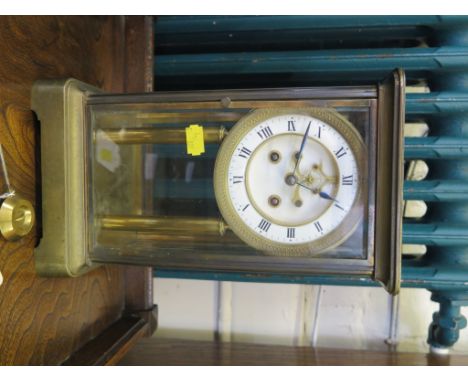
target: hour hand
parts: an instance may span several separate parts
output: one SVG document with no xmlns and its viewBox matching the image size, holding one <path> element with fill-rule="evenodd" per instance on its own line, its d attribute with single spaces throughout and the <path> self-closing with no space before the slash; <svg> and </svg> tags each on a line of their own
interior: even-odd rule
<svg viewBox="0 0 468 382">
<path fill-rule="evenodd" d="M 319 192 L 318 193 L 319 197 L 323 198 L 324 199 L 330 200 L 338 203 L 338 201 L 325 192 L 321 191 Z M 310 188 L 311 187 L 306 186 L 303 184 L 298 182 L 297 184 L 300 186 L 305 188 L 311 191 L 316 194 L 318 190 Z"/>
<path fill-rule="evenodd" d="M 332 197 L 328 194 L 322 191 L 320 193 L 319 191 L 319 196 L 324 199 L 330 200 L 335 202 L 339 202 L 334 198 Z"/>
</svg>

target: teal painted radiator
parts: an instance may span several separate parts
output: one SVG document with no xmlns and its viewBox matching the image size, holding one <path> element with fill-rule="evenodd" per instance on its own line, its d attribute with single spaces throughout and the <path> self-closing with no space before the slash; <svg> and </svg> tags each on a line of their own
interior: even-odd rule
<svg viewBox="0 0 468 382">
<path fill-rule="evenodd" d="M 427 213 L 419 219 L 406 218 L 404 222 L 403 243 L 428 246 L 425 255 L 403 257 L 402 283 L 404 287 L 426 288 L 432 292 L 432 299 L 440 304 L 440 310 L 434 314 L 428 337 L 428 343 L 439 348 L 450 347 L 457 341 L 460 329 L 466 327 L 466 319 L 460 314 L 460 307 L 468 304 L 468 16 L 196 16 L 184 17 L 159 17 L 155 22 L 155 90 L 171 90 L 300 86 L 343 84 L 358 84 L 379 80 L 395 67 L 405 68 L 408 85 L 425 86 L 428 91 L 423 93 L 406 93 L 406 123 L 426 123 L 429 128 L 428 136 L 408 137 L 405 141 L 405 161 L 424 160 L 430 170 L 424 180 L 405 181 L 404 200 L 418 200 L 427 203 Z M 358 278 L 333 276 L 311 277 L 175 271 L 157 269 L 154 274 L 161 277 L 193 278 L 219 280 L 350 285 L 374 285 Z M 199 184 L 200 197 L 212 198 L 206 192 L 206 184 Z"/>
</svg>

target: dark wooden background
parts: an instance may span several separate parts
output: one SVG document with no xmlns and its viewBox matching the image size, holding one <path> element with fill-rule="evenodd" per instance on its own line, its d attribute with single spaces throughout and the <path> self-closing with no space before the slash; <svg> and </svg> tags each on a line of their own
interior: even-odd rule
<svg viewBox="0 0 468 382">
<path fill-rule="evenodd" d="M 145 39 L 141 33 L 150 33 L 151 18 L 101 17 L 17 17 L 1 16 L 0 21 L 0 139 L 4 152 L 12 189 L 37 205 L 38 179 L 36 175 L 35 145 L 38 140 L 34 116 L 30 109 L 30 93 L 33 82 L 38 79 L 73 77 L 111 92 L 152 90 L 152 53 L 148 55 L 148 49 L 152 52 L 152 35 Z M 35 275 L 33 249 L 38 239 L 38 225 L 32 233 L 17 242 L 8 242 L 0 237 L 0 269 L 5 281 L 0 287 L 0 365 L 49 364 L 60 364 L 115 322 L 127 311 L 142 311 L 152 308 L 151 269 L 115 266 L 103 266 L 87 275 L 75 279 L 63 278 L 41 278 Z"/>
</svg>

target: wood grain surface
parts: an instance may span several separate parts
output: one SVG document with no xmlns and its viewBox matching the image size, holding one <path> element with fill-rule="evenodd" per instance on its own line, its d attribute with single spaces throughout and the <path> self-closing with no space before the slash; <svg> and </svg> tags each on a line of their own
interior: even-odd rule
<svg viewBox="0 0 468 382">
<path fill-rule="evenodd" d="M 33 114 L 30 110 L 30 93 L 32 84 L 36 79 L 73 77 L 106 90 L 116 92 L 124 90 L 123 27 L 123 17 L 12 17 L 2 16 L 0 20 L 0 142 L 3 147 L 11 184 L 13 189 L 36 205 L 39 180 L 36 176 L 35 145 L 37 141 L 37 128 Z M 85 276 L 74 279 L 57 278 L 53 279 L 40 278 L 35 275 L 33 249 L 38 239 L 38 225 L 30 234 L 17 242 L 7 242 L 0 237 L 0 269 L 5 281 L 0 287 L 0 365 L 49 364 L 60 364 L 71 354 L 97 335 L 121 316 L 125 304 L 124 268 L 116 266 L 102 267 Z"/>
<path fill-rule="evenodd" d="M 258 366 L 340 366 L 344 365 L 349 366 L 417 366 L 431 366 L 468 365 L 468 357 L 457 355 L 439 356 L 421 353 L 409 353 L 385 351 L 366 351 L 360 350 L 302 347 L 264 345 L 235 343 L 221 343 L 172 339 L 153 338 L 141 340 L 134 346 L 118 364 L 124 366 Z"/>
</svg>

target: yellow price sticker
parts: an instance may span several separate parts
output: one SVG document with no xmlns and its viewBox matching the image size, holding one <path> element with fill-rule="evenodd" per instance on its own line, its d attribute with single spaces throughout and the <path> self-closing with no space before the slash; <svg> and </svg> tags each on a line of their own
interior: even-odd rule
<svg viewBox="0 0 468 382">
<path fill-rule="evenodd" d="M 193 156 L 198 156 L 205 152 L 204 139 L 203 127 L 199 125 L 191 125 L 185 129 L 186 135 L 187 153 Z"/>
</svg>

